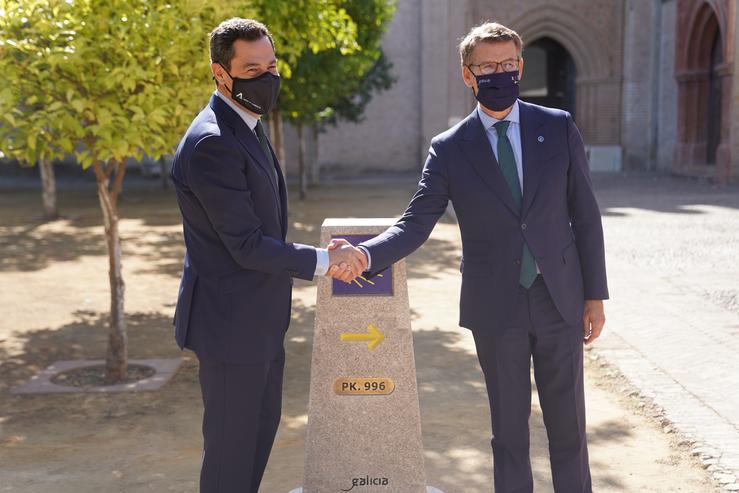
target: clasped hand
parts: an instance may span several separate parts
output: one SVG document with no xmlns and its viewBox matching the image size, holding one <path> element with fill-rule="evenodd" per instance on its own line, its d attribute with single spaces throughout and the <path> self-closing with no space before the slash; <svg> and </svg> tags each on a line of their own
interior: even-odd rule
<svg viewBox="0 0 739 493">
<path fill-rule="evenodd" d="M 349 283 L 366 271 L 368 267 L 368 261 L 364 252 L 360 249 L 351 245 L 346 239 L 333 239 L 328 246 L 330 267 L 326 275 L 344 282 Z"/>
</svg>

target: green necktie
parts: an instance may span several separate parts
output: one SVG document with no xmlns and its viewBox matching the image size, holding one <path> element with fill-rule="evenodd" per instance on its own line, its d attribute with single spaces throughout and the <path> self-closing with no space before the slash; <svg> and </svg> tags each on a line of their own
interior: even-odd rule
<svg viewBox="0 0 739 493">
<path fill-rule="evenodd" d="M 522 204 L 522 193 L 516 165 L 515 156 L 510 142 L 507 136 L 507 131 L 510 121 L 498 121 L 494 126 L 498 136 L 497 147 L 497 156 L 498 162 L 505 180 L 512 195 L 516 206 L 520 211 Z M 519 280 L 520 285 L 528 289 L 533 283 L 537 275 L 536 265 L 532 255 L 526 243 L 524 243 L 521 262 L 521 268 Z"/>
<path fill-rule="evenodd" d="M 257 136 L 261 147 L 265 155 L 273 173 L 273 176 L 275 180 L 275 183 L 279 183 L 279 181 L 275 167 L 274 161 L 269 147 L 268 140 L 264 131 L 261 121 L 258 121 L 255 130 Z"/>
</svg>

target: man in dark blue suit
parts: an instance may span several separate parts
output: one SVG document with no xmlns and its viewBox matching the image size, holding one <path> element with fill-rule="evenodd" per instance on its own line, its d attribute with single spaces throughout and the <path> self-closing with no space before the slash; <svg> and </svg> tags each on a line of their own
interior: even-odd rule
<svg viewBox="0 0 739 493">
<path fill-rule="evenodd" d="M 583 493 L 592 491 L 586 440 L 583 380 L 583 342 L 590 343 L 599 336 L 605 321 L 602 299 L 608 299 L 601 218 L 590 180 L 583 140 L 569 113 L 518 101 L 518 82 L 523 69 L 522 42 L 517 33 L 496 23 L 486 23 L 472 30 L 460 44 L 463 80 L 478 100 L 478 106 L 466 119 L 433 139 L 418 190 L 401 219 L 381 235 L 360 245 L 368 257 L 370 277 L 423 245 L 451 200 L 459 222 L 463 247 L 460 325 L 471 329 L 488 390 L 493 428 L 494 484 L 496 493 L 522 493 L 534 491 L 529 455 L 529 420 L 531 401 L 530 365 L 533 357 L 535 377 L 548 438 L 554 488 L 557 493 Z"/>
<path fill-rule="evenodd" d="M 292 277 L 311 280 L 317 275 L 330 274 L 349 280 L 366 269 L 365 257 L 346 242 L 334 241 L 327 250 L 285 241 L 287 230 L 287 201 L 284 177 L 259 119 L 276 101 L 280 83 L 272 38 L 264 25 L 253 20 L 233 18 L 220 24 L 209 36 L 213 76 L 218 88 L 209 103 L 194 120 L 177 149 L 171 175 L 182 215 L 186 253 L 175 315 L 175 335 L 178 346 L 194 350 L 200 362 L 199 374 L 204 406 L 203 430 L 204 446 L 200 480 L 201 493 L 257 493 L 280 421 L 284 358 L 283 339 L 290 320 Z"/>
</svg>

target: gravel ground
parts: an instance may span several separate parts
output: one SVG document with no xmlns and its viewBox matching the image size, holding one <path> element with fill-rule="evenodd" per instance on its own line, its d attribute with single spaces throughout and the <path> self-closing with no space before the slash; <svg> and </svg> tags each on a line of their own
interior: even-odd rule
<svg viewBox="0 0 739 493">
<path fill-rule="evenodd" d="M 104 354 L 107 295 L 107 265 L 96 199 L 88 190 L 73 189 L 61 195 L 62 220 L 45 224 L 33 222 L 41 213 L 36 191 L 5 189 L 0 195 L 0 398 L 0 490 L 31 493 L 195 491 L 202 443 L 199 433 L 202 410 L 197 382 L 197 361 L 187 352 L 178 375 L 159 392 L 102 396 L 87 395 L 11 396 L 8 391 L 54 361 L 64 359 L 96 359 Z M 439 224 L 427 244 L 407 260 L 428 482 L 448 493 L 491 491 L 490 425 L 484 386 L 469 332 L 457 327 L 459 236 L 457 226 L 447 219 Z M 720 304 L 733 289 L 728 279 L 721 283 L 692 283 L 688 275 L 708 276 L 722 260 L 716 252 L 698 253 L 700 240 L 709 234 L 711 243 L 727 250 L 731 244 L 724 215 L 737 207 L 721 203 L 737 196 L 735 192 L 669 178 L 595 177 L 606 219 L 610 275 L 620 279 L 620 264 L 678 274 L 701 297 L 705 291 Z M 665 433 L 656 412 L 641 402 L 627 380 L 590 349 L 587 360 L 586 383 L 591 461 L 596 492 L 714 492 L 718 489 L 686 443 L 676 433 Z M 179 216 L 171 193 L 130 186 L 123 198 L 124 267 L 131 358 L 171 357 L 179 354 L 171 337 L 171 319 L 182 255 Z M 262 490 L 267 493 L 283 493 L 301 484 L 315 285 L 296 281 L 293 318 L 288 338 L 283 420 Z M 341 216 L 387 217 L 400 214 L 414 190 L 415 178 L 389 185 L 344 182 L 313 191 L 310 201 L 291 203 L 291 240 L 315 244 L 323 218 Z M 532 461 L 537 492 L 551 492 L 545 434 L 535 394 L 532 416 Z M 682 242 L 685 230 L 706 224 L 706 232 L 691 232 L 693 240 Z M 681 212 L 683 207 L 708 207 L 710 212 Z"/>
</svg>

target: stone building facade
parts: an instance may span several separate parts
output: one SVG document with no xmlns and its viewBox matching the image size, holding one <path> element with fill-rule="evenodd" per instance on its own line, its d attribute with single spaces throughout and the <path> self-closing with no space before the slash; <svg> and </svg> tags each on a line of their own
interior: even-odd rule
<svg viewBox="0 0 739 493">
<path fill-rule="evenodd" d="M 720 183 L 739 181 L 739 86 L 734 69 L 737 47 L 736 28 L 739 24 L 736 0 L 497 0 L 398 0 L 397 12 L 385 36 L 383 47 L 394 65 L 396 85 L 370 102 L 363 122 L 332 128 L 318 137 L 317 162 L 321 169 L 354 174 L 365 172 L 407 172 L 421 168 L 431 138 L 468 114 L 474 106 L 474 97 L 461 81 L 457 43 L 472 26 L 491 19 L 515 29 L 523 37 L 525 66 L 522 81 L 522 99 L 571 111 L 584 136 L 593 170 L 658 170 L 710 178 Z M 288 146 L 288 159 L 296 152 Z"/>
</svg>

